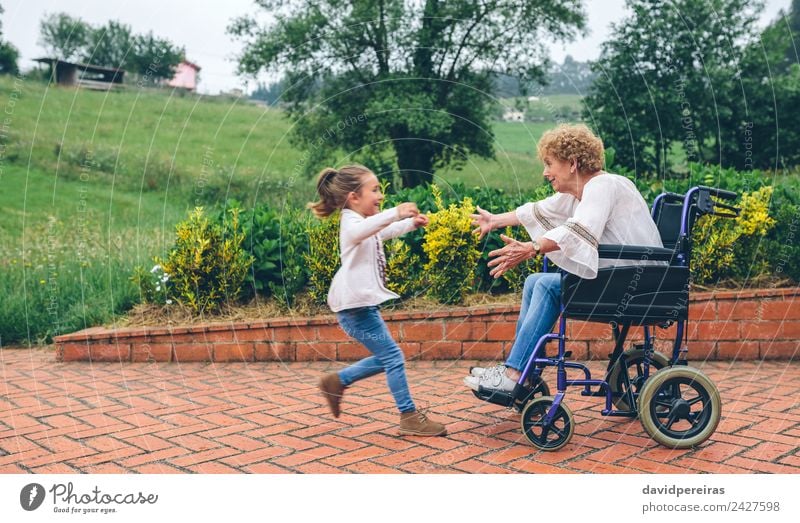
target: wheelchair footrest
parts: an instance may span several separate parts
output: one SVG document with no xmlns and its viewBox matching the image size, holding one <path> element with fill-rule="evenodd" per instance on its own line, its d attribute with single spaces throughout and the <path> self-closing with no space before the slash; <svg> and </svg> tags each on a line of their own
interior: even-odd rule
<svg viewBox="0 0 800 523">
<path fill-rule="evenodd" d="M 514 402 L 514 398 L 512 394 L 491 389 L 487 389 L 480 386 L 478 391 L 473 391 L 473 394 L 478 398 L 484 401 L 506 407 L 512 406 Z"/>
</svg>

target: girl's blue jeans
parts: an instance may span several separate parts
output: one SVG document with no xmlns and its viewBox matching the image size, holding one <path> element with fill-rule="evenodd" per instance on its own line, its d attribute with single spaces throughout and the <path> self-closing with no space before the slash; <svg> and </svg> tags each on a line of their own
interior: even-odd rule
<svg viewBox="0 0 800 523">
<path fill-rule="evenodd" d="M 404 355 L 402 351 L 392 338 L 385 323 L 380 314 L 377 306 L 371 306 L 340 311 L 336 314 L 339 324 L 348 335 L 364 345 L 374 355 L 361 360 L 337 373 L 343 386 L 348 386 L 357 381 L 386 371 L 388 386 L 401 413 L 412 412 L 417 409 L 411 397 L 406 377 Z"/>
<path fill-rule="evenodd" d="M 537 273 L 528 276 L 524 284 L 521 308 L 516 328 L 515 339 L 505 365 L 520 371 L 524 369 L 539 339 L 544 335 L 550 333 L 553 325 L 560 313 L 560 291 L 561 275 L 557 273 Z"/>
</svg>

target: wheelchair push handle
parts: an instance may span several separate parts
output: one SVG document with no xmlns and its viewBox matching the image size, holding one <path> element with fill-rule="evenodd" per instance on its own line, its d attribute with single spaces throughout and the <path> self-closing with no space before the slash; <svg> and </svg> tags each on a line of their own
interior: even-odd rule
<svg viewBox="0 0 800 523">
<path fill-rule="evenodd" d="M 734 192 L 722 189 L 703 186 L 696 187 L 699 191 L 697 202 L 698 210 L 704 214 L 710 214 L 719 216 L 723 218 L 734 218 L 738 216 L 741 209 L 732 205 L 727 204 L 711 198 L 712 196 L 732 201 L 737 199 L 738 195 Z"/>
<path fill-rule="evenodd" d="M 698 186 L 702 190 L 708 191 L 710 195 L 733 201 L 738 198 L 738 194 L 734 192 L 722 189 L 703 186 Z"/>
</svg>

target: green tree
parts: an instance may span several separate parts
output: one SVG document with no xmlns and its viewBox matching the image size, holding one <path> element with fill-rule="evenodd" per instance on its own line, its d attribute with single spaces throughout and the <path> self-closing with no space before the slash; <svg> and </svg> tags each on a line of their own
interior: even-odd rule
<svg viewBox="0 0 800 523">
<path fill-rule="evenodd" d="M 598 76 L 584 102 L 584 115 L 599 132 L 607 145 L 615 149 L 617 163 L 640 173 L 666 174 L 671 168 L 670 158 L 676 146 L 686 162 L 720 161 L 721 138 L 720 121 L 728 119 L 741 99 L 741 91 L 737 92 L 736 75 L 743 44 L 752 36 L 757 14 L 763 3 L 746 0 L 708 0 L 700 3 L 689 0 L 628 0 L 627 5 L 633 14 L 613 27 L 613 37 L 603 44 L 600 58 L 591 66 Z"/>
<path fill-rule="evenodd" d="M 286 74 L 288 86 L 284 94 L 294 126 L 293 141 L 307 150 L 306 172 L 312 172 L 323 162 L 332 161 L 340 150 L 380 171 L 398 169 L 404 187 L 431 181 L 434 169 L 463 162 L 468 154 L 493 157 L 493 137 L 490 126 L 492 75 L 498 73 L 512 74 L 528 81 L 542 78 L 547 66 L 545 39 L 567 39 L 585 24 L 580 0 L 487 0 L 480 2 L 461 0 L 410 2 L 398 0 L 258 0 L 258 4 L 273 15 L 274 22 L 261 26 L 251 15 L 233 21 L 228 31 L 245 42 L 238 66 L 242 73 L 255 75 L 264 70 Z"/>
<path fill-rule="evenodd" d="M 133 51 L 126 61 L 127 68 L 135 74 L 139 75 L 143 82 L 158 83 L 162 80 L 170 79 L 174 76 L 177 65 L 184 59 L 185 51 L 168 40 L 156 37 L 153 32 L 142 35 L 136 35 L 133 39 Z"/>
<path fill-rule="evenodd" d="M 19 71 L 17 63 L 19 53 L 15 46 L 14 46 L 8 42 L 4 42 L 0 40 L 0 74 L 17 74 Z M 2 37 L 2 24 L 0 21 L 0 38 Z M 0 5 L 0 15 L 4 12 L 2 5 Z"/>
<path fill-rule="evenodd" d="M 722 164 L 742 169 L 775 169 L 783 167 L 800 165 L 800 129 L 797 125 L 797 113 L 800 108 L 800 67 L 797 56 L 798 33 L 792 33 L 791 24 L 798 16 L 793 12 L 788 18 L 784 13 L 762 31 L 758 38 L 744 48 L 738 70 L 734 76 L 739 97 L 729 111 L 720 119 Z M 800 2 L 793 2 L 793 10 L 799 6 Z"/>
<path fill-rule="evenodd" d="M 0 42 L 0 74 L 18 74 L 19 72 L 17 61 L 19 57 L 19 53 L 15 46 L 14 46 L 8 42 Z"/>
<path fill-rule="evenodd" d="M 251 94 L 250 98 L 263 101 L 272 106 L 282 100 L 283 93 L 287 86 L 284 80 L 278 81 L 267 84 L 259 81 Z"/>
<path fill-rule="evenodd" d="M 78 58 L 86 45 L 92 29 L 90 25 L 79 18 L 71 16 L 65 13 L 52 13 L 44 17 L 40 22 L 40 33 L 39 44 L 43 46 L 50 56 L 69 61 Z"/>
<path fill-rule="evenodd" d="M 130 26 L 111 19 L 106 25 L 94 28 L 89 32 L 86 44 L 82 50 L 82 59 L 88 63 L 95 65 L 113 68 L 127 68 L 131 63 L 135 55 L 134 45 L 135 39 Z"/>
</svg>

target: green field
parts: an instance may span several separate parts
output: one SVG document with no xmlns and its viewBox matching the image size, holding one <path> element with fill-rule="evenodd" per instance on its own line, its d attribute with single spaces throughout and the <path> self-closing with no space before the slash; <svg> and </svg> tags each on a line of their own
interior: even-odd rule
<svg viewBox="0 0 800 523">
<path fill-rule="evenodd" d="M 213 206 L 234 195 L 247 206 L 262 202 L 302 204 L 313 196 L 314 180 L 301 175 L 304 155 L 288 143 L 289 121 L 282 112 L 230 98 L 183 95 L 159 90 L 99 92 L 49 86 L 0 76 L 0 103 L 5 112 L 0 138 L 0 288 L 5 301 L 0 313 L 0 344 L 45 341 L 55 334 L 107 322 L 140 300 L 129 278 L 135 266 L 151 267 L 154 256 L 163 255 L 172 244 L 175 224 L 195 205 Z M 531 189 L 541 184 L 541 165 L 535 158 L 536 139 L 552 123 L 527 124 L 494 122 L 496 160 L 470 159 L 460 169 L 446 168 L 434 174 L 437 184 L 462 182 L 470 186 L 494 186 L 513 192 Z"/>
<path fill-rule="evenodd" d="M 98 223 L 114 223 L 110 230 L 170 227 L 190 206 L 217 203 L 229 195 L 248 198 L 245 204 L 290 199 L 300 204 L 313 196 L 313 180 L 299 174 L 303 166 L 303 154 L 288 143 L 289 122 L 282 112 L 229 98 L 175 95 L 169 91 L 126 91 L 105 93 L 54 87 L 32 82 L 15 83 L 11 77 L 0 78 L 0 104 L 7 107 L 13 100 L 12 115 L 3 132 L 2 206 L 6 211 L 0 218 L 0 225 L 6 234 L 23 235 L 22 220 L 28 225 L 44 223 L 49 215 L 68 221 L 77 207 L 74 203 L 78 192 L 85 195 Z M 472 186 L 490 185 L 511 191 L 528 190 L 541 184 L 541 165 L 535 158 L 535 141 L 551 123 L 529 124 L 494 122 L 496 160 L 470 158 L 464 166 L 439 170 L 435 175 L 439 184 L 462 182 Z"/>
</svg>

